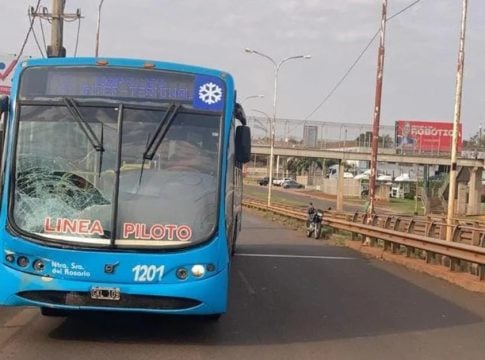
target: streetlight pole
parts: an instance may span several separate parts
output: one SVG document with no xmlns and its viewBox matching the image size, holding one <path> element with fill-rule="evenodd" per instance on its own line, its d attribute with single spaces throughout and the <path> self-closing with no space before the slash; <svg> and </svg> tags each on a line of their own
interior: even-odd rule
<svg viewBox="0 0 485 360">
<path fill-rule="evenodd" d="M 463 0 L 460 36 L 460 40 L 456 78 L 455 101 L 454 114 L 453 129 L 450 170 L 449 179 L 449 189 L 447 215 L 447 226 L 446 241 L 452 241 L 455 209 L 455 200 L 457 188 L 457 152 L 459 135 L 458 133 L 461 120 L 461 108 L 462 92 L 464 69 L 465 45 L 465 40 L 468 0 Z"/>
<path fill-rule="evenodd" d="M 98 5 L 97 23 L 96 38 L 95 57 L 98 57 L 99 49 L 99 44 L 100 28 L 101 14 L 101 10 L 104 0 L 100 0 L 99 7 Z"/>
<path fill-rule="evenodd" d="M 271 130 L 270 153 L 270 164 L 269 175 L 268 192 L 267 205 L 270 206 L 271 204 L 272 181 L 273 179 L 273 167 L 274 147 L 275 131 L 276 113 L 277 97 L 278 75 L 280 69 L 282 65 L 288 61 L 292 60 L 301 59 L 310 59 L 312 55 L 300 55 L 288 57 L 283 59 L 277 63 L 274 59 L 267 55 L 258 51 L 247 48 L 246 47 L 245 52 L 258 55 L 268 60 L 273 64 L 274 68 L 274 74 L 273 107 L 273 114 Z"/>
</svg>

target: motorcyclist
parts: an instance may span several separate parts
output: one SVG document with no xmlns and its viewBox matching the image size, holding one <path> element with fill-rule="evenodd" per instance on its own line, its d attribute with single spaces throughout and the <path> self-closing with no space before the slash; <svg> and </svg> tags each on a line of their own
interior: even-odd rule
<svg viewBox="0 0 485 360">
<path fill-rule="evenodd" d="M 307 211 L 307 227 L 308 227 L 313 219 L 314 214 L 315 216 L 316 211 L 314 207 L 312 202 L 310 202 Z"/>
</svg>

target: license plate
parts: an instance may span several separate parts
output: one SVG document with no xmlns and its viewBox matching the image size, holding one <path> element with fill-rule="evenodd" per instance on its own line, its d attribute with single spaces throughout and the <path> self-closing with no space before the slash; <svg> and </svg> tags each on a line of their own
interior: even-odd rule
<svg viewBox="0 0 485 360">
<path fill-rule="evenodd" d="M 104 287 L 92 287 L 90 291 L 91 298 L 94 299 L 104 300 L 119 301 L 121 296 L 120 295 L 120 289 L 118 288 Z"/>
</svg>

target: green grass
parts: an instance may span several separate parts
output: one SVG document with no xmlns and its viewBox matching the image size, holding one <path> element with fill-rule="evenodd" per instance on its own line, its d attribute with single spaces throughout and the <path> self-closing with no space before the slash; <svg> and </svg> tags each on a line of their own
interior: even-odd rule
<svg viewBox="0 0 485 360">
<path fill-rule="evenodd" d="M 413 215 L 415 211 L 415 199 L 401 199 L 391 198 L 389 202 L 384 202 L 378 201 L 376 205 L 377 209 L 382 210 L 387 210 L 394 213 L 400 214 Z M 302 198 L 301 200 L 293 200 L 286 198 L 286 194 L 278 191 L 272 191 L 272 202 L 290 206 L 305 207 L 307 206 L 308 202 L 306 198 Z M 263 201 L 267 201 L 267 190 L 263 193 L 250 186 L 244 186 L 244 193 L 245 196 L 257 199 Z M 355 205 L 359 205 L 362 207 L 361 211 L 364 211 L 366 200 L 355 198 L 345 198 L 343 203 Z M 424 213 L 422 201 L 418 200 L 418 215 L 423 215 Z"/>
<path fill-rule="evenodd" d="M 272 195 L 271 196 L 272 202 L 278 203 L 290 206 L 307 206 L 307 199 L 302 199 L 301 201 L 297 200 L 291 200 L 285 197 L 284 193 L 282 194 L 276 191 L 272 191 Z M 267 199 L 267 192 L 262 193 L 249 186 L 244 187 L 244 195 L 248 197 L 254 198 L 259 200 L 266 201 Z"/>
<path fill-rule="evenodd" d="M 415 213 L 416 207 L 416 201 L 412 199 L 401 199 L 391 198 L 387 206 L 391 211 L 401 214 L 407 214 L 411 215 Z M 418 200 L 418 208 L 417 206 L 418 215 L 422 215 L 424 214 L 422 202 Z"/>
</svg>

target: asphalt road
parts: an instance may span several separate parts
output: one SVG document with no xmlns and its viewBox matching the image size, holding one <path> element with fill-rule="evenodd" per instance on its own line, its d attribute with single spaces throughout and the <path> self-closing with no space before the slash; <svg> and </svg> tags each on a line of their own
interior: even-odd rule
<svg viewBox="0 0 485 360">
<path fill-rule="evenodd" d="M 285 229 L 254 216 L 246 211 L 242 234 L 233 263 L 229 311 L 217 322 L 209 322 L 200 318 L 107 314 L 93 314 L 70 318 L 43 318 L 37 310 L 28 308 L 12 309 L 0 308 L 0 360 L 104 359 L 108 360 L 133 359 L 231 359 L 414 359 L 485 359 L 485 297 L 468 292 L 440 280 L 386 263 L 366 259 L 349 249 L 327 245 L 325 240 L 306 239 L 303 234 Z"/>
</svg>

